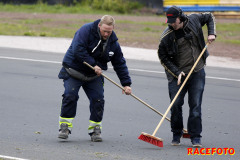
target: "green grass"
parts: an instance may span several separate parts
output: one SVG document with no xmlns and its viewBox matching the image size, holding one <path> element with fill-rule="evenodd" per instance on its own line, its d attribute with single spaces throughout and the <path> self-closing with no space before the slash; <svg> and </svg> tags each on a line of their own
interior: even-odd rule
<svg viewBox="0 0 240 160">
<path fill-rule="evenodd" d="M 72 38 L 76 30 L 86 23 L 91 22 L 95 19 L 13 19 L 9 21 L 8 19 L 2 18 L 0 22 L 0 35 L 12 35 L 31 36 L 35 36 L 58 37 L 63 37 Z M 116 21 L 120 27 L 118 27 L 119 32 L 124 35 L 118 35 L 119 37 L 131 39 L 137 41 L 136 37 L 146 36 L 150 37 L 155 35 L 159 36 L 163 30 L 167 26 L 161 22 L 155 22 L 147 21 L 149 22 L 144 22 L 125 20 Z M 240 44 L 240 34 L 239 27 L 240 29 L 240 24 L 236 23 L 230 23 L 226 24 L 217 24 L 217 32 L 218 36 L 217 39 L 219 42 L 223 42 L 235 44 Z M 204 33 L 207 37 L 207 30 L 204 26 Z M 124 34 L 123 32 L 128 33 Z M 123 27 L 126 26 L 128 27 Z"/>
<path fill-rule="evenodd" d="M 220 41 L 227 43 L 234 44 L 240 44 L 240 30 L 239 32 L 240 24 L 238 23 L 228 23 L 226 24 L 218 24 L 217 27 L 218 37 L 217 37 L 219 42 Z"/>
<path fill-rule="evenodd" d="M 78 20 L 74 19 L 62 19 L 58 20 L 54 19 L 14 19 L 10 21 L 6 19 L 0 19 L 0 35 L 7 35 L 34 36 L 38 36 L 59 37 L 72 37 L 77 29 L 82 25 L 85 23 L 91 22 L 93 20 L 85 19 Z"/>
<path fill-rule="evenodd" d="M 123 20 L 118 20 L 117 23 L 120 24 L 128 24 L 143 25 L 147 25 L 151 26 L 149 25 L 153 26 L 166 25 L 166 24 L 159 21 L 160 22 L 147 21 L 149 22 L 144 21 L 140 22 L 142 21 L 137 21 Z"/>
<path fill-rule="evenodd" d="M 240 29 L 240 23 L 217 23 L 216 25 L 217 35 L 217 39 L 215 39 L 219 42 L 222 42 L 232 44 L 240 44 L 240 32 L 239 27 Z M 205 25 L 203 28 L 205 37 L 207 37 L 207 28 Z"/>
<path fill-rule="evenodd" d="M 230 31 L 234 32 L 235 31 L 239 31 L 240 25 L 240 23 L 225 23 L 227 24 L 222 24 L 218 25 L 217 23 L 217 30 L 222 31 Z"/>
<path fill-rule="evenodd" d="M 32 5 L 26 4 L 17 5 L 7 4 L 0 3 L 0 11 L 5 12 L 17 12 L 34 13 L 32 12 L 39 13 L 57 13 L 86 14 L 90 14 L 88 13 L 95 14 L 102 14 L 107 12 L 112 15 L 120 13 L 123 14 L 127 13 L 128 14 L 132 12 L 142 8 L 144 6 L 137 2 L 136 2 L 121 0 L 115 0 L 111 1 L 107 0 L 82 0 L 80 4 L 80 2 L 76 2 L 75 4 L 67 6 L 67 5 L 58 4 L 54 5 L 49 5 L 46 3 L 42 3 L 42 1 L 41 0 L 36 4 Z"/>
<path fill-rule="evenodd" d="M 80 5 L 73 6 L 55 5 L 40 4 L 32 5 L 23 5 L 25 4 L 20 5 L 16 5 L 6 4 L 7 5 L 0 4 L 0 11 L 3 12 L 15 12 L 34 13 L 70 13 L 74 14 L 75 13 L 82 14 L 86 14 L 90 13 L 95 14 L 101 14 L 105 12 L 106 11 L 94 9 L 89 6 L 83 6 L 79 4 Z M 109 14 L 116 14 L 116 12 L 109 12 Z"/>
<path fill-rule="evenodd" d="M 13 24 L 5 23 L 1 23 L 0 26 L 0 35 L 24 35 L 24 31 L 25 32 L 30 30 L 29 27 L 21 25 L 22 24 Z"/>
</svg>

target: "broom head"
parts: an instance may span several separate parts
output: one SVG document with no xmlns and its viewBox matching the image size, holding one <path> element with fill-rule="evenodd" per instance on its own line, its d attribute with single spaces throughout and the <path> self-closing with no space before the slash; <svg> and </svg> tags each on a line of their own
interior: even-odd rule
<svg viewBox="0 0 240 160">
<path fill-rule="evenodd" d="M 186 133 L 183 133 L 182 137 L 185 138 L 190 138 L 190 134 Z"/>
<path fill-rule="evenodd" d="M 159 147 L 163 147 L 163 140 L 161 138 L 155 137 L 149 134 L 142 132 L 140 136 L 137 138 L 141 140 L 149 143 Z"/>
<path fill-rule="evenodd" d="M 183 133 L 182 137 L 185 138 L 190 138 L 190 134 L 186 131 L 183 131 Z"/>
</svg>

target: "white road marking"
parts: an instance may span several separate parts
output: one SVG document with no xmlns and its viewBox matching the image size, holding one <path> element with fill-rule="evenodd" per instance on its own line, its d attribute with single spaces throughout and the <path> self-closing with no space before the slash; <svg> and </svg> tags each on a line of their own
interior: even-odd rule
<svg viewBox="0 0 240 160">
<path fill-rule="evenodd" d="M 61 62 L 55 61 L 41 60 L 32 59 L 24 58 L 9 57 L 0 56 L 1 59 L 7 59 L 14 60 L 29 61 L 36 62 L 51 63 L 58 63 L 59 64 L 60 63 L 61 65 Z"/>
<path fill-rule="evenodd" d="M 140 69 L 133 69 L 129 68 L 129 70 L 141 72 L 154 73 L 165 74 L 165 72 L 155 71 L 146 70 Z"/>
<path fill-rule="evenodd" d="M 1 155 L 0 154 L 0 158 L 6 159 L 9 160 L 27 160 L 29 159 L 24 159 L 20 158 L 7 156 Z"/>
<path fill-rule="evenodd" d="M 0 59 L 18 60 L 25 61 L 40 62 L 44 63 L 48 63 L 61 64 L 62 62 L 55 61 L 43 60 L 32 59 L 24 58 L 10 57 L 0 56 Z M 211 79 L 223 80 L 228 81 L 233 81 L 240 82 L 240 79 L 234 79 L 228 78 L 216 77 L 206 76 L 206 78 Z M 133 69 L 129 68 L 129 70 L 141 72 L 154 73 L 165 74 L 165 72 L 155 71 L 148 70 L 138 69 Z M 108 67 L 111 68 L 113 67 Z"/>
</svg>

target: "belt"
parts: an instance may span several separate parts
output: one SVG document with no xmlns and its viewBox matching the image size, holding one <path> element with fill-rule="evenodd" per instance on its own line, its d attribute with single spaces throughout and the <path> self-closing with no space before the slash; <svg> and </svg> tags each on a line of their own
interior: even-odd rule
<svg viewBox="0 0 240 160">
<path fill-rule="evenodd" d="M 89 77 L 84 75 L 84 74 L 81 73 L 75 70 L 76 69 L 68 68 L 64 67 L 68 73 L 69 74 L 73 77 L 80 80 L 85 81 L 90 81 L 98 77 L 97 75 Z"/>
</svg>

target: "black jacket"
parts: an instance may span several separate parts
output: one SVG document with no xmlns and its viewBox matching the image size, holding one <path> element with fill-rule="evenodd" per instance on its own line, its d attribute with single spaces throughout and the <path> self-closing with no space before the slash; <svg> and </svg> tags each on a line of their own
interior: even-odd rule
<svg viewBox="0 0 240 160">
<path fill-rule="evenodd" d="M 173 28 L 169 25 L 162 34 L 158 50 L 158 55 L 161 62 L 161 63 L 165 69 L 168 76 L 172 76 L 176 78 L 177 78 L 181 71 L 175 64 L 174 60 L 174 56 L 176 56 L 178 52 L 178 47 L 177 42 L 175 38 L 175 34 Z M 216 35 L 216 32 L 215 19 L 212 13 L 207 12 L 207 13 L 196 14 L 192 14 L 187 16 L 187 22 L 186 27 L 192 31 L 198 39 L 199 44 L 201 48 L 201 51 L 205 46 L 205 42 L 202 28 L 206 23 L 208 30 L 208 35 Z M 203 56 L 204 62 L 206 62 L 206 59 L 209 54 L 207 50 L 206 50 Z"/>
</svg>

